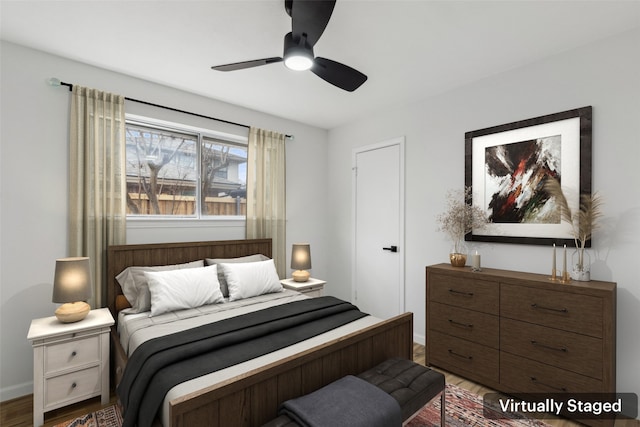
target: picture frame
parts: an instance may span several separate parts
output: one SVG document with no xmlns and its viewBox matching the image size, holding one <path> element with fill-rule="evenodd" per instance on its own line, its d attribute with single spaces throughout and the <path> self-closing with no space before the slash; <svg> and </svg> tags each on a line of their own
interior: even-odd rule
<svg viewBox="0 0 640 427">
<path fill-rule="evenodd" d="M 560 220 L 557 207 L 544 188 L 545 179 L 559 179 L 564 194 L 573 213 L 579 208 L 580 195 L 591 195 L 592 141 L 592 106 L 575 109 L 477 130 L 465 133 L 465 185 L 471 188 L 471 204 L 480 207 L 487 215 L 490 223 L 481 229 L 474 229 L 464 237 L 468 241 L 547 245 L 553 244 L 575 246 L 570 224 Z"/>
</svg>

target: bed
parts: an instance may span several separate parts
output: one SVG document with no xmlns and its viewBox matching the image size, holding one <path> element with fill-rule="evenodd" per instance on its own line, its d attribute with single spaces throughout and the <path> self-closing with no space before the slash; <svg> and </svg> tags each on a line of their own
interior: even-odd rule
<svg viewBox="0 0 640 427">
<path fill-rule="evenodd" d="M 369 317 L 359 320 L 358 326 L 348 325 L 297 344 L 190 382 L 189 386 L 178 386 L 167 395 L 162 412 L 163 425 L 171 426 L 207 425 L 212 426 L 260 426 L 276 416 L 279 404 L 288 399 L 306 394 L 348 374 L 358 374 L 392 357 L 412 359 L 413 316 L 410 312 L 384 320 Z M 107 304 L 115 318 L 129 305 L 116 278 L 119 273 L 131 266 L 157 266 L 186 263 L 209 258 L 233 258 L 259 254 L 271 257 L 271 239 L 266 239 L 241 240 L 109 246 L 107 262 Z M 115 326 L 112 331 L 112 377 L 115 385 L 119 384 L 129 358 Z"/>
</svg>

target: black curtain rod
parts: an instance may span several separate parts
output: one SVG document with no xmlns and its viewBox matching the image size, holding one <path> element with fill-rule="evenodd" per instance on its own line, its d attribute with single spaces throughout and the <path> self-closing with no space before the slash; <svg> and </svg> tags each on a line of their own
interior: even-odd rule
<svg viewBox="0 0 640 427">
<path fill-rule="evenodd" d="M 127 97 L 125 97 L 125 100 L 143 104 L 172 111 L 186 114 L 199 117 L 213 120 L 217 121 L 246 128 L 250 128 L 250 126 L 245 124 L 238 123 L 214 117 L 204 115 L 197 113 L 190 112 L 149 102 Z M 70 91 L 73 89 L 73 84 L 60 81 L 59 85 L 68 87 Z M 284 136 L 291 139 L 294 137 L 291 135 L 286 135 Z"/>
</svg>

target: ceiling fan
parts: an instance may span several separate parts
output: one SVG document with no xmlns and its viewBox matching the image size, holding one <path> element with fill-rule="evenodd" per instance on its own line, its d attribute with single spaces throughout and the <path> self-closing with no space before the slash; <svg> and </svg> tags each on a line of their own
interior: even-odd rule
<svg viewBox="0 0 640 427">
<path fill-rule="evenodd" d="M 285 10 L 291 18 L 292 26 L 292 31 L 285 35 L 283 57 L 273 57 L 214 66 L 210 68 L 219 71 L 232 71 L 255 67 L 284 61 L 285 66 L 293 70 L 309 70 L 324 80 L 344 90 L 352 92 L 362 85 L 367 79 L 366 75 L 348 66 L 332 60 L 320 57 L 314 57 L 313 48 L 327 26 L 335 5 L 336 0 L 285 0 Z"/>
</svg>

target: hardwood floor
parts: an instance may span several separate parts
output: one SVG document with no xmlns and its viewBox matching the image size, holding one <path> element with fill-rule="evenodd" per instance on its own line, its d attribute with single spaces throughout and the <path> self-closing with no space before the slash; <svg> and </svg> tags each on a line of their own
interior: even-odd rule
<svg viewBox="0 0 640 427">
<path fill-rule="evenodd" d="M 33 426 L 33 396 L 30 394 L 25 396 L 0 403 L 0 426 L 5 427 L 22 427 Z M 99 409 L 103 407 L 100 402 L 100 396 L 79 403 L 55 410 L 46 413 L 44 427 L 50 427 L 68 420 Z M 117 401 L 113 393 L 109 405 L 113 404 Z"/>
<path fill-rule="evenodd" d="M 32 395 L 28 395 L 0 403 L 0 427 L 23 427 L 32 426 L 33 422 L 32 403 Z M 101 408 L 100 397 L 96 398 L 63 408 L 49 412 L 45 414 L 45 427 L 50 427 L 56 424 Z M 451 383 L 480 395 L 493 390 L 445 371 L 440 371 L 445 374 L 446 382 Z M 566 420 L 547 419 L 543 421 L 555 427 L 578 427 L 583 425 Z M 414 360 L 418 363 L 425 364 L 425 347 L 414 343 Z M 617 420 L 614 427 L 640 427 L 640 420 Z M 110 404 L 115 403 L 115 395 L 112 395 Z"/>
</svg>

